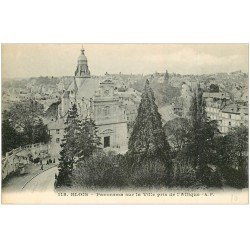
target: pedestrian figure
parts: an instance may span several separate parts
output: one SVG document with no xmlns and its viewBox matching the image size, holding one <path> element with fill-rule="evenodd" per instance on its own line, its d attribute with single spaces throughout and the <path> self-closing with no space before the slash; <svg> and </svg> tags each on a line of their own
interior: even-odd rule
<svg viewBox="0 0 250 250">
<path fill-rule="evenodd" d="M 43 169 L 43 165 L 42 160 L 40 160 L 41 168 L 42 171 Z"/>
</svg>

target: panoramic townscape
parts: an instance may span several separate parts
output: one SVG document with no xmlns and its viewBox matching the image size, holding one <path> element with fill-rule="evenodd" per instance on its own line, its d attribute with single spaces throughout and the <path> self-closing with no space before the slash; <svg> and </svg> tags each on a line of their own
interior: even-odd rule
<svg viewBox="0 0 250 250">
<path fill-rule="evenodd" d="M 121 189 L 162 188 L 169 189 L 173 188 L 206 189 L 213 188 L 222 190 L 231 189 L 242 189 L 248 187 L 248 73 L 239 68 L 232 72 L 222 72 L 207 74 L 180 74 L 176 72 L 170 72 L 167 64 L 163 72 L 153 72 L 149 74 L 126 74 L 122 72 L 107 72 L 102 75 L 91 75 L 92 66 L 88 60 L 88 51 L 79 45 L 79 56 L 74 60 L 75 70 L 70 76 L 46 76 L 23 78 L 3 78 L 2 85 L 2 191 L 6 193 L 28 191 L 37 192 L 57 190 Z"/>
</svg>

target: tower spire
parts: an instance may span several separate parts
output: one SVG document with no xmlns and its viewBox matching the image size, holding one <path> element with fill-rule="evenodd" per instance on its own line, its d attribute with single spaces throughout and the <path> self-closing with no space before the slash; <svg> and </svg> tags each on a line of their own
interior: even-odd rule
<svg viewBox="0 0 250 250">
<path fill-rule="evenodd" d="M 84 56 L 85 49 L 83 47 L 83 43 L 81 46 L 81 52 Z"/>
<path fill-rule="evenodd" d="M 88 78 L 90 78 L 90 72 L 88 68 L 87 58 L 84 53 L 85 51 L 83 47 L 83 43 L 81 46 L 81 53 L 78 58 L 76 71 L 75 72 L 75 77 Z"/>
</svg>

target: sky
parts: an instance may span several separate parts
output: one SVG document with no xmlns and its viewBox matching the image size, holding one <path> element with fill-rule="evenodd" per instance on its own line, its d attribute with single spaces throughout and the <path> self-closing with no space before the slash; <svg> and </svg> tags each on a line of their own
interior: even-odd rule
<svg viewBox="0 0 250 250">
<path fill-rule="evenodd" d="M 70 76 L 74 74 L 78 58 L 82 45 L 88 60 L 88 64 L 92 75 L 104 75 L 106 71 L 111 74 L 121 72 L 125 74 L 151 74 L 155 72 L 165 72 L 167 69 L 169 73 L 190 74 L 205 74 L 223 72 L 231 72 L 239 70 L 248 73 L 248 44 L 2 44 L 2 76 L 5 78 L 14 78 L 19 77 L 24 78 L 42 76 Z"/>
</svg>

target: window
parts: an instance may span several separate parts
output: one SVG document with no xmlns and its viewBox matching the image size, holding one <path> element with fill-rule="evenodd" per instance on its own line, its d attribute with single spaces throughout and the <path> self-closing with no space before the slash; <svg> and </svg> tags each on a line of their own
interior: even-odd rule
<svg viewBox="0 0 250 250">
<path fill-rule="evenodd" d="M 231 122 L 229 122 L 229 126 L 231 126 Z"/>
<path fill-rule="evenodd" d="M 60 130 L 58 129 L 56 129 L 56 134 L 59 134 L 60 132 Z"/>
<path fill-rule="evenodd" d="M 110 147 L 110 136 L 106 136 L 105 138 L 104 136 L 104 148 L 109 147 Z"/>
<path fill-rule="evenodd" d="M 56 138 L 56 142 L 59 143 L 60 142 L 60 138 Z"/>
<path fill-rule="evenodd" d="M 110 107 L 108 106 L 107 105 L 104 109 L 104 114 L 105 116 L 109 116 L 110 112 Z"/>
</svg>

